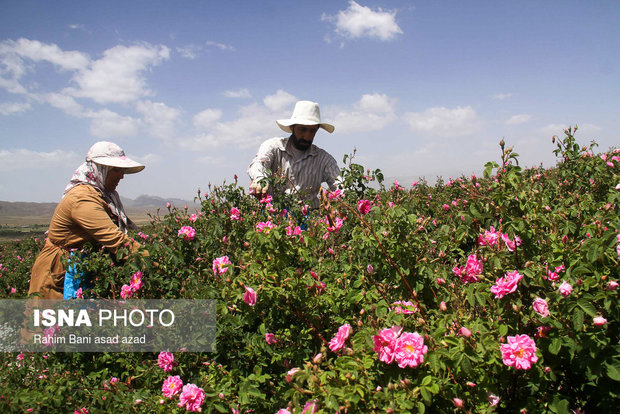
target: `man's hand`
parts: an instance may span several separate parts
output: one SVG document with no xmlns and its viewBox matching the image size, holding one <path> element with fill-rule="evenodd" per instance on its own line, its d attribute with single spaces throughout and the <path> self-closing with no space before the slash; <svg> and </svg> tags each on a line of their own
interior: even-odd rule
<svg viewBox="0 0 620 414">
<path fill-rule="evenodd" d="M 251 183 L 249 187 L 252 193 L 255 197 L 260 199 L 266 195 L 269 187 L 269 184 L 265 181 L 264 180 L 262 185 L 257 181 L 259 180 L 256 180 Z"/>
</svg>

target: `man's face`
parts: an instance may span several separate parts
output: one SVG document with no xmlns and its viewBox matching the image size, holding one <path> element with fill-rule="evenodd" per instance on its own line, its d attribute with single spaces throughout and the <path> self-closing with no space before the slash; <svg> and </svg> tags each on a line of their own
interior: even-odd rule
<svg viewBox="0 0 620 414">
<path fill-rule="evenodd" d="M 293 125 L 291 127 L 292 133 L 291 138 L 295 147 L 299 150 L 304 151 L 308 149 L 312 145 L 314 137 L 319 128 L 319 125 Z"/>
<path fill-rule="evenodd" d="M 112 167 L 108 172 L 104 185 L 105 190 L 109 192 L 113 192 L 116 188 L 119 182 L 124 176 L 124 169 L 122 168 Z"/>
</svg>

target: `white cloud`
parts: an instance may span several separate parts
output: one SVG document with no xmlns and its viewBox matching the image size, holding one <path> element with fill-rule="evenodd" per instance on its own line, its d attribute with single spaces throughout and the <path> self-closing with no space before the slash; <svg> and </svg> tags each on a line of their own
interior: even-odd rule
<svg viewBox="0 0 620 414">
<path fill-rule="evenodd" d="M 143 72 L 169 58 L 170 52 L 166 46 L 153 46 L 144 44 L 126 47 L 119 45 L 105 51 L 102 58 L 92 62 L 88 69 L 79 71 L 74 78 L 79 88 L 67 88 L 64 92 L 76 97 L 89 98 L 99 103 L 129 102 L 153 94 L 147 87 Z"/>
<path fill-rule="evenodd" d="M 28 90 L 19 81 L 25 74 L 34 70 L 34 66 L 32 62 L 46 61 L 51 63 L 61 70 L 73 71 L 86 68 L 89 61 L 88 55 L 80 52 L 72 51 L 67 52 L 63 51 L 55 44 L 45 44 L 35 40 L 21 38 L 16 41 L 12 40 L 6 40 L 0 43 L 0 87 L 11 93 L 20 94 L 27 94 Z"/>
<path fill-rule="evenodd" d="M 56 44 L 45 44 L 35 40 L 21 38 L 16 41 L 10 40 L 3 42 L 15 54 L 23 58 L 29 59 L 35 62 L 42 61 L 47 61 L 55 65 L 61 69 L 68 70 L 78 70 L 85 69 L 89 63 L 89 59 L 88 55 L 81 52 L 73 51 L 62 51 Z"/>
<path fill-rule="evenodd" d="M 130 156 L 137 161 L 146 165 L 159 164 L 163 159 L 162 155 L 150 153 L 143 156 Z"/>
<path fill-rule="evenodd" d="M 181 56 L 185 58 L 192 59 L 192 60 L 198 57 L 198 54 L 202 51 L 202 47 L 198 45 L 192 44 L 186 46 L 182 47 L 178 47 L 177 46 L 176 51 L 181 54 Z"/>
<path fill-rule="evenodd" d="M 89 34 L 91 34 L 93 33 L 89 30 L 88 30 L 84 24 L 69 24 L 68 27 L 72 30 L 80 30 Z"/>
<path fill-rule="evenodd" d="M 211 127 L 220 119 L 222 115 L 222 111 L 218 109 L 214 109 L 208 108 L 195 115 L 193 118 L 193 124 L 195 128 L 200 129 L 207 129 Z"/>
<path fill-rule="evenodd" d="M 470 106 L 462 107 L 459 106 L 453 109 L 449 109 L 444 107 L 436 107 L 430 108 L 421 113 L 416 113 L 412 112 L 404 114 L 403 118 L 410 126 L 413 131 L 426 133 L 439 136 L 455 136 L 468 135 L 474 133 L 480 127 L 480 122 L 474 109 Z"/>
<path fill-rule="evenodd" d="M 244 88 L 235 91 L 231 90 L 223 92 L 223 96 L 230 98 L 251 98 L 251 94 L 248 89 Z"/>
<path fill-rule="evenodd" d="M 492 96 L 492 98 L 496 100 L 504 100 L 509 98 L 512 97 L 512 93 L 499 93 Z"/>
<path fill-rule="evenodd" d="M 181 147 L 192 150 L 202 150 L 206 148 L 216 148 L 228 145 L 244 149 L 256 147 L 266 139 L 276 136 L 282 136 L 282 132 L 277 127 L 275 123 L 276 119 L 288 118 L 292 114 L 293 106 L 297 98 L 284 90 L 278 90 L 276 93 L 265 97 L 262 104 L 256 103 L 241 107 L 237 119 L 225 122 L 218 122 L 221 115 L 220 110 L 210 109 L 194 117 L 194 125 L 198 128 L 202 128 L 202 133 L 179 140 Z M 394 112 L 395 100 L 384 94 L 365 94 L 350 110 L 338 110 L 334 108 L 327 108 L 329 113 L 336 113 L 335 124 L 337 130 L 344 133 L 362 130 L 376 130 L 380 129 L 397 118 Z M 322 120 L 329 123 L 332 118 L 323 116 Z"/>
<path fill-rule="evenodd" d="M 217 48 L 221 50 L 235 51 L 235 49 L 233 46 L 220 43 L 213 41 L 206 41 L 205 43 L 207 47 L 211 46 Z"/>
<path fill-rule="evenodd" d="M 68 152 L 59 150 L 55 150 L 50 152 L 37 152 L 25 149 L 9 150 L 0 150 L 0 171 L 12 171 L 24 169 L 41 169 L 53 167 L 64 167 L 68 164 L 76 164 L 84 158 L 73 152 Z"/>
<path fill-rule="evenodd" d="M 215 156 L 205 155 L 207 156 L 199 157 L 198 156 L 197 161 L 202 164 L 211 167 L 216 167 L 223 168 L 229 166 L 229 160 L 228 160 L 224 157 L 219 156 Z"/>
<path fill-rule="evenodd" d="M 263 101 L 266 107 L 273 112 L 277 112 L 283 110 L 287 108 L 296 102 L 297 98 L 289 93 L 282 90 L 277 90 L 276 94 L 265 97 Z"/>
<path fill-rule="evenodd" d="M 216 148 L 228 145 L 240 148 L 248 148 L 257 146 L 266 139 L 275 136 L 279 130 L 276 125 L 275 120 L 290 116 L 292 112 L 292 104 L 297 100 L 294 96 L 283 90 L 278 90 L 275 94 L 267 96 L 263 99 L 263 104 L 255 103 L 241 107 L 237 118 L 231 121 L 223 122 L 216 122 L 211 125 L 201 134 L 180 139 L 181 147 L 191 150 L 201 150 L 207 148 Z M 211 122 L 218 112 L 209 112 L 205 115 Z M 206 126 L 198 121 L 197 127 Z"/>
<path fill-rule="evenodd" d="M 7 90 L 9 93 L 18 94 L 27 94 L 28 92 L 19 82 L 17 78 L 8 79 L 0 77 L 0 88 Z"/>
<path fill-rule="evenodd" d="M 512 116 L 506 122 L 507 125 L 514 125 L 521 124 L 525 123 L 531 119 L 531 115 L 527 114 L 520 114 Z"/>
<path fill-rule="evenodd" d="M 382 113 L 390 113 L 394 111 L 395 99 L 392 99 L 387 96 L 388 95 L 375 93 L 373 94 L 364 94 L 360 100 L 358 104 L 359 108 L 367 112 Z"/>
<path fill-rule="evenodd" d="M 378 39 L 383 41 L 392 40 L 396 35 L 404 33 L 395 21 L 396 11 L 383 11 L 380 7 L 375 11 L 368 7 L 362 6 L 353 0 L 349 0 L 349 7 L 345 10 L 340 10 L 336 16 L 323 15 L 322 20 L 335 24 L 335 32 L 341 36 L 352 39 L 365 37 Z"/>
<path fill-rule="evenodd" d="M 31 105 L 28 103 L 3 103 L 1 104 L 0 105 L 0 114 L 3 115 L 8 115 L 16 113 L 23 112 L 29 109 L 30 109 Z"/>
<path fill-rule="evenodd" d="M 76 102 L 74 98 L 65 94 L 57 93 L 51 93 L 45 96 L 45 100 L 51 105 L 61 110 L 70 115 L 78 117 L 84 117 L 82 106 Z"/>
<path fill-rule="evenodd" d="M 136 109 L 141 114 L 146 125 L 148 126 L 149 132 L 152 136 L 163 139 L 171 138 L 174 133 L 177 124 L 182 113 L 178 109 L 169 107 L 163 103 L 157 102 L 152 102 L 148 100 L 138 102 Z"/>
<path fill-rule="evenodd" d="M 373 94 L 365 94 L 354 106 L 352 110 L 343 110 L 337 111 L 334 120 L 334 125 L 339 133 L 351 133 L 355 132 L 379 130 L 396 120 L 395 109 L 396 100 L 384 94 L 375 93 Z"/>
<path fill-rule="evenodd" d="M 91 111 L 83 115 L 89 118 L 92 118 L 90 129 L 91 134 L 97 137 L 111 139 L 119 137 L 133 136 L 137 134 L 139 127 L 139 123 L 136 119 L 126 116 L 122 116 L 116 113 L 106 109 L 99 111 Z"/>
<path fill-rule="evenodd" d="M 232 121 L 226 122 L 218 122 L 211 128 L 204 133 L 196 136 L 186 138 L 181 140 L 181 146 L 187 149 L 196 150 L 207 148 L 215 148 L 230 145 L 242 148 L 246 148 L 254 146 L 273 135 L 275 121 L 278 117 L 275 113 L 265 106 L 256 103 L 240 108 L 240 114 L 238 118 Z"/>
</svg>

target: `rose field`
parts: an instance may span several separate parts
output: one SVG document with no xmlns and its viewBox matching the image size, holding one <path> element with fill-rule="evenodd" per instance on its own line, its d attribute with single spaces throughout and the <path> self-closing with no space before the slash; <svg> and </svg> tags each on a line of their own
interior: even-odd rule
<svg viewBox="0 0 620 414">
<path fill-rule="evenodd" d="M 617 305 L 620 255 L 620 150 L 577 144 L 572 127 L 555 140 L 557 163 L 553 168 L 522 168 L 513 149 L 500 142 L 498 160 L 487 163 L 482 177 L 462 177 L 445 181 L 384 184 L 381 170 L 370 171 L 345 156 L 342 191 L 325 194 L 321 209 L 313 211 L 286 196 L 257 200 L 235 182 L 197 192 L 202 211 L 163 206 L 150 225 L 132 235 L 150 254 L 123 259 L 123 250 L 115 256 L 90 248 L 78 266 L 96 277 L 94 289 L 82 292 L 83 298 L 144 299 L 217 299 L 217 338 L 214 352 L 102 353 L 0 353 L 0 412 L 100 412 L 317 413 L 488 412 L 620 413 L 620 311 Z M 30 270 L 43 242 L 41 238 L 0 243 L 0 290 L 4 299 L 27 298 Z"/>
</svg>

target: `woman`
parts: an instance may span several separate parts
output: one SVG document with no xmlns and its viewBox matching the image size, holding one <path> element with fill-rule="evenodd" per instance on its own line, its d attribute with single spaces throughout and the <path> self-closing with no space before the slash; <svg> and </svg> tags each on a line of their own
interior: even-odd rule
<svg viewBox="0 0 620 414">
<path fill-rule="evenodd" d="M 29 294 L 38 292 L 43 299 L 59 299 L 66 298 L 75 297 L 75 293 L 71 270 L 65 269 L 64 264 L 73 249 L 80 249 L 88 242 L 105 247 L 108 251 L 115 253 L 119 248 L 126 247 L 134 254 L 141 245 L 127 236 L 127 229 L 137 227 L 126 215 L 116 188 L 124 174 L 132 174 L 143 170 L 145 166 L 126 157 L 124 151 L 114 143 L 102 141 L 95 144 L 90 148 L 86 156 L 86 160 L 74 173 L 69 184 L 65 189 L 62 199 L 56 208 L 48 230 L 48 237 L 33 266 L 30 283 Z"/>
</svg>

